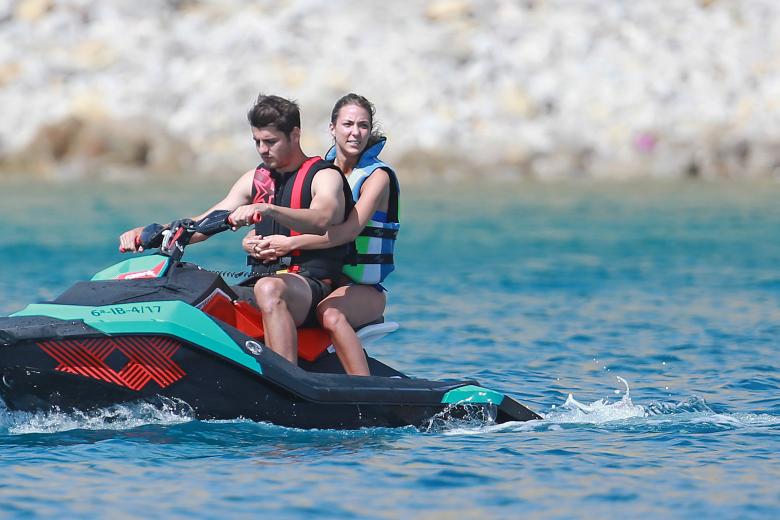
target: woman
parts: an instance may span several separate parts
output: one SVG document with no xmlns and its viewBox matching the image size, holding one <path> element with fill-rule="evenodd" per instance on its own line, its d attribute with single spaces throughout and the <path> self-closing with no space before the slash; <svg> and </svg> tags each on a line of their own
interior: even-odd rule
<svg viewBox="0 0 780 520">
<path fill-rule="evenodd" d="M 251 231 L 244 240 L 244 249 L 255 258 L 266 261 L 285 256 L 295 249 L 321 249 L 355 241 L 356 251 L 344 269 L 345 277 L 341 284 L 317 306 L 318 321 L 330 333 L 337 355 L 349 375 L 370 375 L 365 353 L 354 328 L 376 320 L 382 316 L 386 303 L 384 289 L 380 284 L 394 268 L 392 252 L 399 227 L 398 210 L 399 187 L 395 172 L 377 157 L 387 141 L 373 126 L 374 106 L 365 98 L 352 92 L 338 100 L 333 109 L 329 128 L 335 144 L 325 157 L 339 167 L 348 179 L 356 204 L 345 222 L 330 229 L 324 236 L 312 235 L 256 237 Z"/>
</svg>

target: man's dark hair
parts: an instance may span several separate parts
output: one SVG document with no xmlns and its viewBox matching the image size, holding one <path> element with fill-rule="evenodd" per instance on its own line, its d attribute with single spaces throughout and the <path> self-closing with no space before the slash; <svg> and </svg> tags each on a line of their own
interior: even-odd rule
<svg viewBox="0 0 780 520">
<path fill-rule="evenodd" d="M 301 126 L 300 119 L 300 113 L 298 105 L 294 101 L 288 100 L 278 96 L 260 94 L 257 99 L 254 105 L 247 113 L 247 118 L 251 126 L 259 129 L 265 127 L 270 126 L 285 134 L 289 138 L 293 129 Z"/>
</svg>

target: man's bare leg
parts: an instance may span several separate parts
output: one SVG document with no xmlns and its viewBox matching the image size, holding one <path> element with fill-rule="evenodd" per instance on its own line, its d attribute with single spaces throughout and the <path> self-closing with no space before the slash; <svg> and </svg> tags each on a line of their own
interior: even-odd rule
<svg viewBox="0 0 780 520">
<path fill-rule="evenodd" d="M 274 351 L 284 357 L 293 364 L 297 364 L 297 328 L 305 319 L 311 304 L 312 293 L 308 283 L 300 276 L 293 274 L 285 274 L 261 278 L 256 284 L 254 290 L 255 298 L 262 313 L 265 336 L 265 343 Z"/>
</svg>

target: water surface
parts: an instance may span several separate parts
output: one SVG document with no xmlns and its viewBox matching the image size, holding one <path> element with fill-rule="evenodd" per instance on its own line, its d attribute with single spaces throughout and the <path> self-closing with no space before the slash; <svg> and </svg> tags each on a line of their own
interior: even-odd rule
<svg viewBox="0 0 780 520">
<path fill-rule="evenodd" d="M 714 183 L 596 184 L 510 184 L 487 187 L 463 184 L 460 188 L 423 187 L 405 190 L 397 272 L 391 277 L 388 316 L 403 327 L 374 350 L 375 356 L 411 374 L 434 378 L 472 378 L 513 395 L 546 417 L 544 421 L 498 425 L 453 422 L 430 429 L 368 429 L 354 432 L 304 431 L 245 421 L 209 422 L 191 420 L 185 412 L 130 406 L 88 415 L 31 415 L 0 409 L 0 512 L 6 516 L 217 517 L 267 514 L 275 517 L 390 518 L 407 517 L 515 518 L 524 515 L 566 518 L 589 516 L 765 518 L 779 513 L 780 373 L 776 352 L 780 331 L 780 185 Z M 115 236 L 128 227 L 194 214 L 223 195 L 225 181 L 187 185 L 1 185 L 0 315 L 54 296 L 71 284 L 118 260 Z M 188 259 L 221 270 L 243 270 L 237 235 L 227 233 L 189 250 Z"/>
</svg>

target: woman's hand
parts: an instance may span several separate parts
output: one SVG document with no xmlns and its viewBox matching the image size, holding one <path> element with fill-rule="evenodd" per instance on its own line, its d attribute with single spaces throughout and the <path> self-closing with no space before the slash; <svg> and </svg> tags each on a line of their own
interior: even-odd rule
<svg viewBox="0 0 780 520">
<path fill-rule="evenodd" d="M 274 253 L 276 258 L 288 256 L 293 249 L 293 239 L 294 238 L 282 235 L 272 235 L 264 237 L 264 242 L 260 243 L 261 253 L 272 252 Z"/>
<path fill-rule="evenodd" d="M 251 256 L 265 263 L 276 261 L 277 259 L 288 255 L 294 247 L 292 237 L 288 237 L 283 235 L 272 235 L 263 237 L 251 236 L 248 234 L 242 243 L 245 251 Z"/>
<path fill-rule="evenodd" d="M 258 238 L 256 234 L 255 229 L 251 229 L 242 240 L 242 247 L 245 252 L 250 256 L 257 258 L 257 251 L 255 251 L 256 244 Z"/>
</svg>

